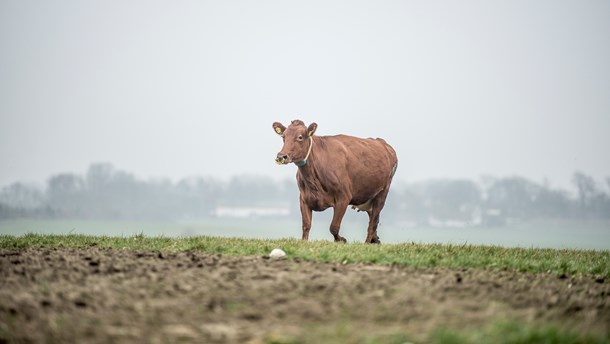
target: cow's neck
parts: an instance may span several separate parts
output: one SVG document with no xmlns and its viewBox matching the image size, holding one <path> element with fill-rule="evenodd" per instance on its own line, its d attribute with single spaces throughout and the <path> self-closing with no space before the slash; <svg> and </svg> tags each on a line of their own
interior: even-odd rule
<svg viewBox="0 0 610 344">
<path fill-rule="evenodd" d="M 320 177 L 324 175 L 325 166 L 323 165 L 319 155 L 324 153 L 319 149 L 323 137 L 314 137 L 313 143 L 316 147 L 312 151 L 308 159 L 306 164 L 298 167 L 298 173 L 302 183 L 302 188 L 306 189 L 314 199 L 321 199 L 322 195 L 319 194 L 326 189 L 324 186 L 324 178 Z"/>
<path fill-rule="evenodd" d="M 311 170 L 312 172 L 312 170 L 316 163 L 315 154 L 313 151 L 314 142 L 314 138 L 310 136 L 308 152 L 305 158 L 304 159 L 294 163 L 296 164 L 294 165 L 298 166 L 298 171 L 303 175 L 308 175 Z"/>
<path fill-rule="evenodd" d="M 316 169 L 316 163 L 317 161 L 315 157 L 315 152 L 307 160 L 305 164 L 298 165 L 298 173 L 304 183 L 303 184 L 304 187 L 312 191 L 316 191 L 320 189 L 318 180 L 315 169 Z"/>
<path fill-rule="evenodd" d="M 308 151 L 304 159 L 299 161 L 296 161 L 294 162 L 296 166 L 301 167 L 305 166 L 311 153 L 313 146 L 313 137 L 311 136 L 309 136 L 309 146 Z"/>
</svg>

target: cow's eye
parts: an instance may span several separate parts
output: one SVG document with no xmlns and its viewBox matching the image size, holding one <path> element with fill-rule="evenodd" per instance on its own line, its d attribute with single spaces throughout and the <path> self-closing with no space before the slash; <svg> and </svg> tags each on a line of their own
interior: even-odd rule
<svg viewBox="0 0 610 344">
<path fill-rule="evenodd" d="M 298 141 L 302 141 L 303 140 L 303 136 L 301 135 L 300 134 L 297 138 Z"/>
</svg>

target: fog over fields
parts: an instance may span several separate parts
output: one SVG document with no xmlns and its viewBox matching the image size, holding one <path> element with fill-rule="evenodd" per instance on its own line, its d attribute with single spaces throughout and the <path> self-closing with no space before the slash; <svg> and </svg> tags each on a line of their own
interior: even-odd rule
<svg viewBox="0 0 610 344">
<path fill-rule="evenodd" d="M 16 182 L 0 190 L 0 233 L 23 234 L 31 232 L 124 235 L 138 234 L 179 236 L 204 235 L 279 238 L 300 236 L 300 217 L 297 186 L 293 179 L 278 181 L 268 177 L 245 175 L 228 179 L 193 177 L 173 182 L 169 179 L 145 180 L 105 162 L 90 165 L 86 173 L 65 173 L 51 176 L 44 187 Z M 394 183 L 381 217 L 382 238 L 387 242 L 421 241 L 426 242 L 472 243 L 525 246 L 595 248 L 610 249 L 610 180 L 599 181 L 581 172 L 575 172 L 572 179 L 573 188 L 566 190 L 535 182 L 519 176 L 503 177 L 487 176 L 479 180 L 457 179 L 438 179 L 409 183 L 398 181 Z M 367 216 L 349 209 L 342 227 L 357 242 L 365 233 Z M 313 239 L 327 239 L 332 210 L 314 214 Z"/>
<path fill-rule="evenodd" d="M 546 177 L 552 185 L 569 187 L 574 171 L 582 171 L 599 180 L 609 176 L 610 119 L 610 4 L 606 1 L 469 1 L 453 2 L 385 1 L 381 4 L 369 1 L 247 2 L 182 1 L 178 3 L 151 1 L 110 2 L 70 0 L 55 2 L 39 1 L 1 1 L 0 5 L 0 186 L 17 181 L 44 182 L 48 176 L 64 172 L 84 172 L 91 163 L 108 162 L 144 178 L 170 178 L 174 181 L 191 176 L 229 177 L 248 173 L 280 180 L 294 176 L 293 168 L 277 168 L 272 162 L 282 143 L 272 131 L 271 122 L 301 119 L 306 123 L 318 122 L 318 135 L 348 134 L 365 137 L 382 137 L 395 147 L 400 163 L 396 179 L 409 182 L 440 178 L 478 179 L 482 175 L 506 176 L 519 175 L 541 183 Z"/>
</svg>

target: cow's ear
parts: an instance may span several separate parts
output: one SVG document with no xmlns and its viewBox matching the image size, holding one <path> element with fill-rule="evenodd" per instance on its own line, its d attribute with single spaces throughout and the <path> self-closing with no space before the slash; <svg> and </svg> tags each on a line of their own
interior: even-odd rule
<svg viewBox="0 0 610 344">
<path fill-rule="evenodd" d="M 317 128 L 317 124 L 314 122 L 315 123 L 311 123 L 308 128 L 307 131 L 309 137 L 313 136 Z"/>
<path fill-rule="evenodd" d="M 278 135 L 282 136 L 286 128 L 282 124 L 278 122 L 274 122 L 273 125 L 274 130 Z"/>
</svg>

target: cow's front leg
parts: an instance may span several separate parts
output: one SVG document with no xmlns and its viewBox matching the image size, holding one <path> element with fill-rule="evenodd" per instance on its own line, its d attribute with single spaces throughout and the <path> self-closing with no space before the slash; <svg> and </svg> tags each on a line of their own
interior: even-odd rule
<svg viewBox="0 0 610 344">
<path fill-rule="evenodd" d="M 345 238 L 339 235 L 340 227 L 343 218 L 345 214 L 347 208 L 349 204 L 349 200 L 346 201 L 338 202 L 337 201 L 333 208 L 333 216 L 332 221 L 330 227 L 330 231 L 334 238 L 335 242 L 348 242 Z"/>
<path fill-rule="evenodd" d="M 300 200 L 300 207 L 302 218 L 302 240 L 308 240 L 308 238 L 311 226 L 312 215 L 312 211 L 310 207 L 306 204 L 302 198 Z"/>
</svg>

